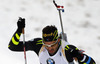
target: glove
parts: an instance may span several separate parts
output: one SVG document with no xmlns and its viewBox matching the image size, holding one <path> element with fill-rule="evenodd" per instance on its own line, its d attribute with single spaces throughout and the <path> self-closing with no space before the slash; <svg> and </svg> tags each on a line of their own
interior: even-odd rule
<svg viewBox="0 0 100 64">
<path fill-rule="evenodd" d="M 83 54 L 84 53 L 80 52 L 81 51 L 74 46 L 72 45 L 68 45 L 64 48 L 68 49 L 66 51 L 70 52 L 70 53 L 74 58 L 75 56 L 78 60 L 82 60 L 83 58 Z"/>
<path fill-rule="evenodd" d="M 60 38 L 66 41 L 67 41 L 67 36 L 65 32 L 63 35 L 62 31 L 60 34 Z"/>
<path fill-rule="evenodd" d="M 20 33 L 22 33 L 22 29 L 25 28 L 25 18 L 23 18 L 19 17 L 17 24 L 19 34 Z"/>
</svg>

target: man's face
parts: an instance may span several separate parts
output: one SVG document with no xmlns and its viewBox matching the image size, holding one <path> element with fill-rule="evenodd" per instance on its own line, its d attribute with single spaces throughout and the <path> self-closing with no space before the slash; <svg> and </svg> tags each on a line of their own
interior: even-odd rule
<svg viewBox="0 0 100 64">
<path fill-rule="evenodd" d="M 60 42 L 60 39 L 55 40 L 57 41 L 44 42 L 43 42 L 46 49 L 48 50 L 49 54 L 53 55 L 57 50 L 59 46 L 58 42 Z"/>
</svg>

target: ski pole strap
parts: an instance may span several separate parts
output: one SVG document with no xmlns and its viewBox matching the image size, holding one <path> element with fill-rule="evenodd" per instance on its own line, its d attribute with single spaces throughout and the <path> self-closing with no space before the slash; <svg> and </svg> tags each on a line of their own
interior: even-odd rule
<svg viewBox="0 0 100 64">
<path fill-rule="evenodd" d="M 57 5 L 55 2 L 55 0 L 53 0 L 53 2 L 59 12 L 61 10 L 63 13 L 64 11 L 64 6 Z"/>
</svg>

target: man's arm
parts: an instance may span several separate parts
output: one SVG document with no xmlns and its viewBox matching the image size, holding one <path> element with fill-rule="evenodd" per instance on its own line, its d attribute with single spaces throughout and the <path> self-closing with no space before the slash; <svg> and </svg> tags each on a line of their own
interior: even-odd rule
<svg viewBox="0 0 100 64">
<path fill-rule="evenodd" d="M 77 58 L 79 64 L 96 64 L 94 60 L 92 60 L 94 59 L 89 56 L 85 54 L 81 53 L 79 49 L 72 45 L 67 45 L 65 48 L 65 52 L 67 60 L 71 61 L 70 62 L 74 60 L 72 60 L 74 57 Z M 68 55 L 69 55 L 69 56 L 68 57 Z M 70 58 L 70 59 L 69 60 L 69 58 Z"/>
<path fill-rule="evenodd" d="M 11 39 L 9 43 L 8 48 L 13 51 L 24 51 L 23 46 L 23 41 L 20 41 L 20 39 L 21 33 L 20 33 L 17 31 L 16 31 Z M 42 46 L 42 39 L 40 38 L 34 38 L 33 40 L 25 41 L 25 45 L 26 51 L 31 50 L 37 53 L 38 54 L 40 50 L 40 49 Z"/>
<path fill-rule="evenodd" d="M 23 42 L 21 41 L 19 41 L 21 35 L 22 34 L 17 31 L 19 30 L 17 30 L 12 37 L 9 43 L 8 48 L 13 51 L 23 51 Z"/>
<path fill-rule="evenodd" d="M 21 18 L 21 17 L 18 19 L 17 26 L 18 27 L 16 32 L 14 33 L 13 37 L 12 37 L 8 47 L 10 50 L 17 51 L 23 51 L 23 42 L 19 41 L 21 33 L 22 33 L 22 29 L 26 28 L 25 27 L 25 18 Z"/>
<path fill-rule="evenodd" d="M 18 28 L 16 32 L 14 34 L 9 43 L 8 48 L 13 51 L 24 51 L 23 46 L 23 41 L 19 41 L 20 39 L 21 33 L 22 35 L 22 30 L 25 26 L 25 19 L 21 18 L 20 17 L 17 23 Z M 36 38 L 34 39 L 29 41 L 25 41 L 25 47 L 26 51 L 31 50 L 35 51 L 38 55 L 40 49 L 42 46 L 42 39 L 40 38 Z"/>
</svg>

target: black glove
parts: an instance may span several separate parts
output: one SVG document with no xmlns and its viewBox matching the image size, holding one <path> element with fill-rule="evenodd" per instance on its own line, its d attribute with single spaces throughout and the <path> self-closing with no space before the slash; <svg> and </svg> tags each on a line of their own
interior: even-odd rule
<svg viewBox="0 0 100 64">
<path fill-rule="evenodd" d="M 25 28 L 25 18 L 23 18 L 19 17 L 17 24 L 18 28 L 18 32 L 21 33 L 22 33 L 22 29 Z"/>
<path fill-rule="evenodd" d="M 82 60 L 83 58 L 83 54 L 80 52 L 81 51 L 74 46 L 72 45 L 66 45 L 68 46 L 64 48 L 68 49 L 66 51 L 70 52 L 70 54 L 74 57 L 78 58 L 78 60 Z"/>
</svg>

